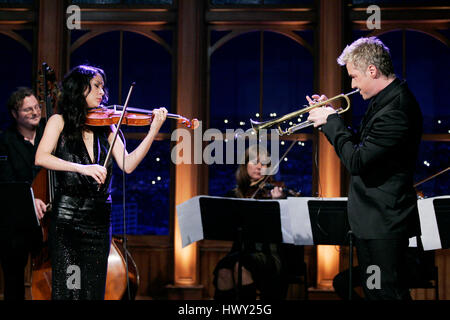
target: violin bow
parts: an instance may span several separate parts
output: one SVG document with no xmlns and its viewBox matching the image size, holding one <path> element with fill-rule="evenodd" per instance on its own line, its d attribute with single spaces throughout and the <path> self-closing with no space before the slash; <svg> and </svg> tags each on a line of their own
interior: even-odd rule
<svg viewBox="0 0 450 320">
<path fill-rule="evenodd" d="M 130 87 L 124 106 L 122 112 L 121 116 L 117 125 L 115 134 L 114 135 L 113 141 L 111 144 L 103 166 L 106 168 L 106 166 L 108 162 L 111 155 L 112 148 L 113 148 L 117 138 L 123 118 L 125 114 L 131 94 L 133 89 L 135 85 L 135 82 L 133 82 Z M 127 246 L 126 229 L 126 222 L 125 211 L 124 209 L 124 214 L 123 218 L 124 218 L 123 224 L 124 228 L 123 240 L 123 244 L 125 252 L 126 277 L 127 283 L 127 289 L 129 301 L 130 299 L 130 287 L 129 283 L 128 264 Z M 124 161 L 123 166 L 125 166 L 125 162 Z M 125 171 L 125 168 L 123 168 L 123 171 Z M 100 190 L 100 186 L 99 184 L 99 188 Z M 125 149 L 125 144 L 124 147 Z"/>
<path fill-rule="evenodd" d="M 106 167 L 107 164 L 111 155 L 112 148 L 113 148 L 118 134 L 119 132 L 120 127 L 128 105 L 129 99 L 131 95 L 133 89 L 135 85 L 135 82 L 133 82 L 130 87 L 124 106 L 122 112 L 121 116 L 117 125 L 116 131 L 114 135 L 113 141 L 111 144 L 109 149 L 103 166 Z"/>
<path fill-rule="evenodd" d="M 447 167 L 447 168 L 431 176 L 426 178 L 419 182 L 418 182 L 412 186 L 415 188 L 420 185 L 440 175 L 444 173 L 450 169 L 450 167 Z"/>
</svg>

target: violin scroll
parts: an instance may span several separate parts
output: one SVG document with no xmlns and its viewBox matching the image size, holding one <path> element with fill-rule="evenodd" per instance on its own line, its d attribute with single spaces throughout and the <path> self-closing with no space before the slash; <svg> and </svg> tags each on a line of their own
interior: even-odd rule
<svg viewBox="0 0 450 320">
<path fill-rule="evenodd" d="M 194 118 L 192 120 L 186 119 L 188 118 L 182 117 L 180 115 L 180 119 L 178 120 L 178 124 L 179 123 L 185 126 L 187 128 L 196 130 L 199 126 L 199 122 L 198 119 Z"/>
</svg>

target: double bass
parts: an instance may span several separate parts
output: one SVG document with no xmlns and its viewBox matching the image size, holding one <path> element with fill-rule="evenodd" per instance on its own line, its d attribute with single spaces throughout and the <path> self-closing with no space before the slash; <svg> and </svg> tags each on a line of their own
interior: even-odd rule
<svg viewBox="0 0 450 320">
<path fill-rule="evenodd" d="M 42 244 L 40 250 L 32 256 L 32 268 L 31 295 L 33 300 L 50 300 L 52 287 L 52 272 L 50 254 L 48 244 L 48 233 L 51 217 L 51 207 L 54 197 L 54 191 L 55 181 L 53 171 L 42 168 L 34 180 L 32 186 L 35 197 L 43 200 L 47 204 L 47 211 L 44 216 L 40 221 L 42 236 Z M 108 259 L 107 274 L 105 290 L 105 300 L 134 299 L 136 295 L 139 284 L 139 275 L 137 267 L 130 253 L 124 248 L 122 239 L 114 236 L 112 239 Z M 45 104 L 45 112 L 47 120 L 52 115 L 56 105 L 58 90 L 56 84 L 56 78 L 53 70 L 45 63 L 43 63 L 41 74 L 42 79 L 39 85 L 41 102 Z"/>
</svg>

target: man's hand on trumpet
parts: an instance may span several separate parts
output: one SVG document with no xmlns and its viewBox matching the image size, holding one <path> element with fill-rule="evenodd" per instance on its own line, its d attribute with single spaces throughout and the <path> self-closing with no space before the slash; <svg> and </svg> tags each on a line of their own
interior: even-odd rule
<svg viewBox="0 0 450 320">
<path fill-rule="evenodd" d="M 315 108 L 311 110 L 310 109 L 309 115 L 307 120 L 312 122 L 314 123 L 314 127 L 319 127 L 325 124 L 326 124 L 328 116 L 337 112 L 332 106 L 328 104 L 328 105 L 320 107 Z M 306 98 L 309 103 L 309 105 L 313 105 L 317 103 L 319 103 L 329 99 L 324 95 L 312 95 L 312 99 L 308 96 L 306 96 Z"/>
</svg>

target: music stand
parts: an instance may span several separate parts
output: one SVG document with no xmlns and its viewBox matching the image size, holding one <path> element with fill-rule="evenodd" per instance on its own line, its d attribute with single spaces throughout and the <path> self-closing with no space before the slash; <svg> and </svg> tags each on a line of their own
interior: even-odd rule
<svg viewBox="0 0 450 320">
<path fill-rule="evenodd" d="M 308 200 L 308 206 L 314 245 L 344 245 L 347 241 L 348 233 L 350 230 L 347 213 L 347 201 L 337 200 L 329 200 L 325 201 L 321 200 Z"/>
<path fill-rule="evenodd" d="M 352 300 L 352 293 L 353 287 L 352 283 L 353 251 L 353 235 L 348 221 L 347 208 L 347 201 L 337 200 L 329 200 L 325 201 L 321 200 L 308 200 L 308 206 L 314 245 L 346 245 L 348 238 L 349 252 L 349 300 Z"/>
<path fill-rule="evenodd" d="M 433 203 L 439 234 L 442 249 L 450 248 L 450 232 L 447 230 L 450 230 L 450 198 L 444 199 L 433 199 Z"/>
<path fill-rule="evenodd" d="M 18 182 L 2 182 L 0 185 L 0 202 L 2 205 L 2 210 L 4 213 L 0 215 L 0 225 L 8 226 L 13 232 L 13 229 L 28 230 L 39 227 L 39 221 L 36 215 L 33 190 L 28 183 Z"/>
<path fill-rule="evenodd" d="M 276 243 L 282 243 L 282 238 L 280 212 L 280 206 L 277 201 L 263 200 L 248 200 L 228 198 L 220 198 L 200 197 L 199 201 L 204 238 L 210 240 L 218 240 L 237 241 L 239 250 L 238 255 L 238 279 L 237 298 L 239 301 L 242 282 L 241 257 L 243 250 L 243 245 L 245 241 Z"/>
</svg>

